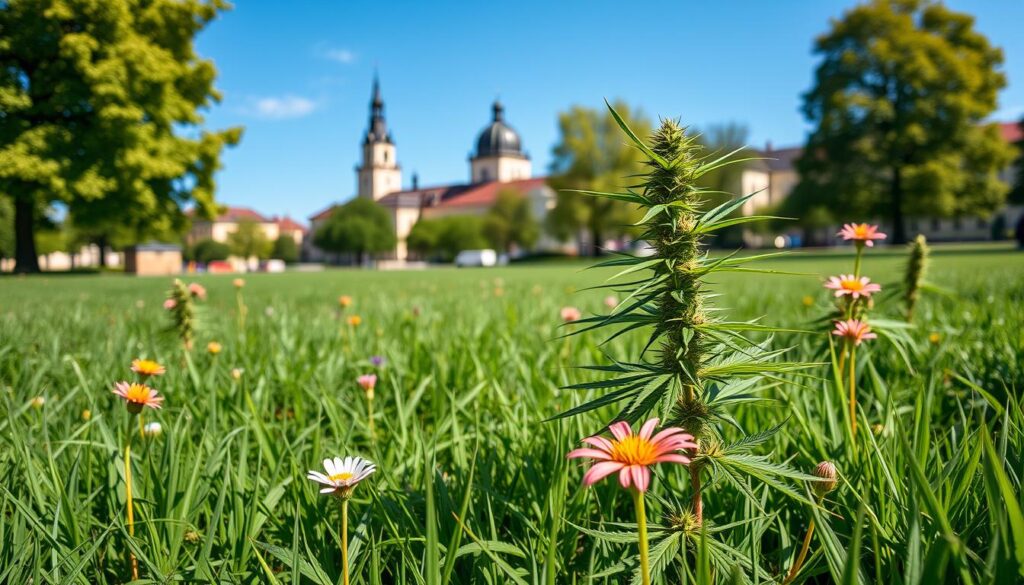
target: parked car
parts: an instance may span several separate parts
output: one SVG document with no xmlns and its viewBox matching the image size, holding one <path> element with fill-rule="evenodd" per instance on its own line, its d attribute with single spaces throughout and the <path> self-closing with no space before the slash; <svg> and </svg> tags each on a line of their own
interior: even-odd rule
<svg viewBox="0 0 1024 585">
<path fill-rule="evenodd" d="M 464 250 L 458 253 L 455 259 L 455 263 L 456 267 L 492 267 L 496 265 L 498 260 L 496 252 L 491 249 L 484 249 L 482 250 Z"/>
</svg>

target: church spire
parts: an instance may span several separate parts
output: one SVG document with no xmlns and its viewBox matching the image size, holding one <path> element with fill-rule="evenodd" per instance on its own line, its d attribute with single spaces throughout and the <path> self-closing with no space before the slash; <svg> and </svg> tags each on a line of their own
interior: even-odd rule
<svg viewBox="0 0 1024 585">
<path fill-rule="evenodd" d="M 374 77 L 370 110 L 369 126 L 366 138 L 366 143 L 381 142 L 391 142 L 384 115 L 384 104 L 380 87 L 379 76 L 375 71 Z"/>
</svg>

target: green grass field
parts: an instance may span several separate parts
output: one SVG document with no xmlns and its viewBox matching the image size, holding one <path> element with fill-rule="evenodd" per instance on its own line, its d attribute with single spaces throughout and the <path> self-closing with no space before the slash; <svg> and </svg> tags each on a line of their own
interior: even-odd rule
<svg viewBox="0 0 1024 585">
<path fill-rule="evenodd" d="M 116 276 L 50 276 L 0 279 L 0 583 L 117 583 L 130 581 L 129 551 L 135 553 L 143 583 L 340 583 L 339 506 L 306 477 L 325 457 L 359 455 L 376 462 L 378 471 L 354 491 L 349 526 L 352 583 L 411 583 L 637 583 L 633 504 L 613 480 L 585 489 L 579 484 L 585 467 L 564 457 L 584 437 L 601 431 L 619 409 L 609 407 L 570 419 L 544 421 L 602 392 L 561 389 L 598 376 L 575 367 L 637 356 L 647 337 L 636 331 L 602 346 L 600 333 L 561 338 L 559 309 L 576 305 L 587 315 L 604 311 L 604 291 L 583 291 L 611 274 L 570 263 L 478 270 L 436 269 L 394 273 L 347 270 L 248 276 L 242 294 L 248 313 L 242 329 L 231 276 L 195 276 L 210 292 L 199 309 L 195 350 L 184 353 L 162 306 L 171 279 Z M 799 497 L 809 493 L 806 481 L 709 474 L 703 530 L 688 530 L 678 521 L 690 503 L 689 480 L 682 466 L 659 466 L 648 503 L 655 583 L 780 583 L 793 563 L 811 518 L 818 520 L 805 565 L 793 582 L 1012 583 L 1024 578 L 1024 525 L 1020 484 L 1024 461 L 1024 255 L 1007 247 L 937 248 L 927 278 L 939 290 L 925 292 L 902 350 L 882 338 L 864 346 L 858 384 L 860 416 L 872 426 L 857 445 L 849 439 L 843 389 L 831 371 L 826 316 L 831 298 L 820 284 L 825 276 L 849 271 L 850 253 L 798 254 L 757 266 L 806 275 L 714 274 L 715 303 L 731 320 L 760 318 L 775 326 L 813 331 L 776 335 L 770 345 L 791 348 L 785 359 L 819 363 L 801 376 L 786 374 L 750 389 L 760 400 L 744 403 L 732 414 L 747 433 L 782 427 L 749 451 L 752 470 L 761 456 L 805 473 L 826 458 L 839 468 L 841 483 L 818 508 L 777 488 L 775 481 Z M 123 445 L 134 424 L 112 389 L 115 382 L 134 379 L 128 365 L 136 357 L 156 359 L 168 370 L 151 384 L 167 398 L 162 410 L 144 412 L 145 422 L 160 421 L 161 436 L 133 439 L 135 535 L 127 534 Z M 884 286 L 873 312 L 898 320 L 904 251 L 881 249 L 867 255 L 863 271 Z M 372 434 L 365 397 L 355 377 L 378 371 Z M 341 312 L 338 295 L 351 295 L 353 305 Z M 218 356 L 205 351 L 211 340 L 223 345 Z M 374 354 L 387 358 L 379 369 L 368 361 Z M 360 315 L 361 326 L 346 324 L 349 315 Z"/>
</svg>

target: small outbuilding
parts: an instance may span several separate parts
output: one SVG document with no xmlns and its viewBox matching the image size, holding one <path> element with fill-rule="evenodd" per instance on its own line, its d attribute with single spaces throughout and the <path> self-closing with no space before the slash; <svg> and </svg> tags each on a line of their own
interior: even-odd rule
<svg viewBox="0 0 1024 585">
<path fill-rule="evenodd" d="M 164 243 L 145 243 L 128 248 L 125 253 L 125 272 L 137 275 L 170 275 L 182 273 L 182 251 L 179 245 Z"/>
</svg>

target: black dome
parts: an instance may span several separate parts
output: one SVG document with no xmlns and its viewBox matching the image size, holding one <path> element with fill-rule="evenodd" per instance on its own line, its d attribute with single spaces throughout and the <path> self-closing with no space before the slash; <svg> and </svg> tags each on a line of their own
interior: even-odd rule
<svg viewBox="0 0 1024 585">
<path fill-rule="evenodd" d="M 493 122 L 482 131 L 477 142 L 476 157 L 484 157 L 500 155 L 507 155 L 522 156 L 522 151 L 520 138 L 517 132 L 503 122 L 503 105 L 497 101 L 493 104 Z"/>
</svg>

